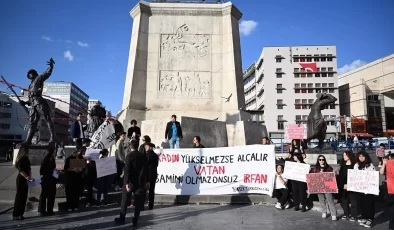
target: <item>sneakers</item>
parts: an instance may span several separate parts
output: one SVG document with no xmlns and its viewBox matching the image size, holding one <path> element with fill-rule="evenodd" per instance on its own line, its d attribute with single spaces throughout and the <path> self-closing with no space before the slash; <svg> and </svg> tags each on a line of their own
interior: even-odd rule
<svg viewBox="0 0 394 230">
<path fill-rule="evenodd" d="M 332 216 L 332 220 L 335 221 L 337 220 L 337 217 L 336 216 Z"/>
<path fill-rule="evenodd" d="M 322 213 L 322 218 L 325 218 L 323 219 L 327 218 L 327 214 L 326 213 Z"/>
<path fill-rule="evenodd" d="M 367 228 L 371 228 L 372 226 L 372 220 L 366 220 L 366 222 L 362 225 Z"/>
<path fill-rule="evenodd" d="M 289 209 L 290 208 L 290 204 L 288 202 L 285 206 L 285 209 Z"/>
<path fill-rule="evenodd" d="M 117 217 L 119 218 L 115 218 L 114 220 L 116 224 L 124 224 L 125 222 L 125 218 L 123 217 L 124 218 L 121 217 Z"/>
<path fill-rule="evenodd" d="M 280 209 L 282 208 L 280 203 L 277 203 L 275 206 L 275 208 Z"/>
<path fill-rule="evenodd" d="M 351 217 L 350 216 L 349 221 L 354 222 L 357 220 L 353 217 Z"/>
<path fill-rule="evenodd" d="M 349 219 L 345 214 L 343 217 L 342 215 L 342 220 L 348 220 Z"/>
<path fill-rule="evenodd" d="M 357 222 L 361 224 L 359 225 L 364 225 L 365 222 L 366 224 L 366 220 L 364 219 L 358 219 Z"/>
</svg>

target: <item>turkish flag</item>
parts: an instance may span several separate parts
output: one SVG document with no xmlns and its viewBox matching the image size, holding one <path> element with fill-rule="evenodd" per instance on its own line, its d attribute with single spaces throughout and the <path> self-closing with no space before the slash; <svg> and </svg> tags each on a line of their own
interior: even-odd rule
<svg viewBox="0 0 394 230">
<path fill-rule="evenodd" d="M 299 63 L 303 69 L 304 68 L 306 71 L 307 72 L 317 72 L 317 64 L 315 63 Z"/>
</svg>

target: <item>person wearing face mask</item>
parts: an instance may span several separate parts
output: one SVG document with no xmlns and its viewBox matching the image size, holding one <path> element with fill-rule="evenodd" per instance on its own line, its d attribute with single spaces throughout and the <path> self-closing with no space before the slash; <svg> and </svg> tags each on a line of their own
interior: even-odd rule
<svg viewBox="0 0 394 230">
<path fill-rule="evenodd" d="M 328 205 L 331 215 L 333 221 L 337 220 L 336 213 L 337 215 L 337 209 L 336 211 L 335 205 L 332 194 L 330 193 L 320 193 L 322 194 L 317 194 L 319 199 L 319 202 L 322 208 L 322 218 L 327 218 L 327 205 Z M 319 155 L 316 163 L 315 168 L 312 169 L 310 173 L 318 173 L 329 172 L 333 172 L 333 167 L 329 166 L 324 155 Z"/>
<path fill-rule="evenodd" d="M 42 189 L 39 201 L 39 205 L 38 209 L 39 215 L 53 215 L 53 211 L 56 193 L 56 186 L 57 178 L 53 175 L 58 175 L 56 168 L 56 164 L 55 159 L 56 155 L 56 151 L 49 151 L 45 156 L 40 168 L 40 175 L 42 176 L 42 180 L 41 185 Z"/>
<path fill-rule="evenodd" d="M 363 226 L 369 228 L 373 227 L 372 226 L 375 214 L 375 206 L 374 202 L 375 196 L 371 194 L 358 193 L 354 193 L 355 197 L 356 195 L 357 204 L 360 208 L 361 215 L 358 219 L 358 222 Z M 375 171 L 375 167 L 373 165 L 370 157 L 368 153 L 362 151 L 357 154 L 357 162 L 354 166 L 354 170 L 360 170 Z"/>
</svg>

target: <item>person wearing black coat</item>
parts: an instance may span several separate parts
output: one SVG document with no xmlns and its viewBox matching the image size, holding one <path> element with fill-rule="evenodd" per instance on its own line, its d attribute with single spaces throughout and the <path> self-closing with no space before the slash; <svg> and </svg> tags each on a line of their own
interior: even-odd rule
<svg viewBox="0 0 394 230">
<path fill-rule="evenodd" d="M 338 188 L 341 193 L 342 191 L 341 198 L 342 199 L 341 206 L 344 210 L 344 214 L 342 218 L 343 219 L 357 218 L 359 212 L 357 204 L 356 196 L 353 195 L 351 191 L 347 191 L 347 187 L 348 169 L 353 169 L 356 161 L 354 153 L 351 151 L 345 151 L 343 154 L 343 159 L 341 160 L 339 173 L 338 178 Z M 350 207 L 350 203 L 351 205 L 352 203 L 351 208 Z"/>
<path fill-rule="evenodd" d="M 71 160 L 76 159 L 84 159 L 83 157 L 84 153 L 85 155 L 86 147 L 82 146 L 77 146 L 76 150 L 72 155 L 67 158 L 65 162 L 64 171 L 65 171 L 67 176 L 67 180 L 65 188 L 66 196 L 67 210 L 69 210 L 74 211 L 74 210 L 79 208 L 79 199 L 82 193 L 84 185 L 83 180 L 83 168 L 79 169 L 80 168 L 76 169 L 71 168 Z"/>
<path fill-rule="evenodd" d="M 41 215 L 53 215 L 53 211 L 56 193 L 56 188 L 57 178 L 54 177 L 54 171 L 58 175 L 56 168 L 55 155 L 56 157 L 56 151 L 49 151 L 45 156 L 40 168 L 41 182 L 41 186 L 42 188 L 39 201 L 38 212 Z"/>
<path fill-rule="evenodd" d="M 301 211 L 304 212 L 306 211 L 307 205 L 307 194 L 306 192 L 307 188 L 307 184 L 304 182 L 292 180 L 291 182 L 292 184 L 292 188 L 294 203 L 294 210 L 296 211 L 300 210 L 299 206 L 301 203 Z M 303 157 L 300 155 L 295 155 L 293 156 L 294 162 L 301 164 L 305 164 Z"/>
<path fill-rule="evenodd" d="M 157 170 L 159 163 L 159 159 L 158 155 L 152 150 L 155 148 L 155 145 L 151 143 L 146 145 L 145 144 L 146 156 L 148 158 L 149 166 L 149 181 L 150 185 L 149 190 L 149 209 L 152 210 L 154 205 L 155 190 L 155 186 L 157 177 Z"/>
<path fill-rule="evenodd" d="M 130 152 L 127 156 L 125 161 L 124 176 L 124 183 L 122 197 L 121 206 L 120 217 L 114 219 L 117 224 L 122 224 L 125 222 L 125 218 L 129 201 L 132 194 L 134 194 L 135 204 L 134 216 L 133 221 L 133 226 L 137 225 L 140 213 L 143 206 L 144 198 L 146 195 L 146 189 L 149 189 L 149 163 L 146 155 L 138 151 L 138 142 L 134 140 L 129 144 Z"/>
<path fill-rule="evenodd" d="M 31 164 L 28 157 L 28 147 L 21 147 L 18 154 L 15 165 L 19 172 L 16 179 L 16 193 L 14 205 L 13 216 L 13 220 L 24 220 L 24 213 L 26 205 L 28 194 L 28 186 L 27 181 L 33 182 L 35 180 L 31 176 Z"/>
<path fill-rule="evenodd" d="M 94 205 L 93 200 L 93 187 L 95 184 L 97 179 L 97 175 L 96 164 L 90 157 L 87 157 L 86 160 L 87 160 L 86 163 L 85 168 L 83 172 L 83 177 L 85 186 L 87 190 L 86 203 L 86 207 L 90 207 L 90 206 Z"/>
</svg>

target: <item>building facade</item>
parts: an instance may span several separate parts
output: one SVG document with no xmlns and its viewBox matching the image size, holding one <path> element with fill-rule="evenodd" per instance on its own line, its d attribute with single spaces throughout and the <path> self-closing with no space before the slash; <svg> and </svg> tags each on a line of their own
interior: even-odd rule
<svg viewBox="0 0 394 230">
<path fill-rule="evenodd" d="M 263 78 L 263 74 L 256 76 L 256 63 L 251 64 L 247 70 L 243 72 L 244 90 L 245 100 L 245 104 L 244 108 L 251 116 L 251 120 L 259 123 L 264 124 L 264 104 L 262 100 L 258 100 L 264 90 L 261 83 Z"/>
<path fill-rule="evenodd" d="M 244 73 L 245 92 L 253 92 L 249 88 L 255 88 L 255 93 L 249 93 L 253 96 L 246 95 L 249 100 L 245 99 L 247 108 L 261 111 L 263 118 L 271 139 L 283 139 L 286 124 L 306 124 L 310 109 L 316 98 L 316 93 L 329 93 L 338 98 L 337 64 L 336 55 L 336 46 L 296 46 L 294 47 L 264 47 L 260 57 L 252 69 L 252 67 Z M 334 136 L 337 131 L 336 127 L 334 126 L 335 120 L 339 115 L 339 108 L 337 104 L 328 106 L 322 113 L 328 125 L 327 133 L 327 137 Z"/>
<path fill-rule="evenodd" d="M 352 117 L 352 128 L 354 131 L 356 120 L 358 123 L 363 122 L 367 133 L 377 136 L 390 135 L 394 135 L 394 54 L 393 54 L 372 62 L 349 72 L 343 74 L 338 77 L 340 100 L 339 102 L 341 115 L 345 115 L 348 117 Z"/>
<path fill-rule="evenodd" d="M 98 104 L 99 105 L 103 106 L 102 102 L 96 99 L 89 99 L 88 102 L 88 111 L 90 111 L 92 107 Z"/>
<path fill-rule="evenodd" d="M 71 82 L 57 81 L 59 82 L 45 82 L 43 92 L 43 94 L 51 98 L 60 99 L 56 101 L 56 108 L 68 114 L 69 119 L 68 124 L 69 122 L 69 127 L 68 134 L 72 130 L 70 129 L 72 121 L 76 119 L 77 115 L 80 112 L 87 116 L 89 96 L 77 86 Z"/>
</svg>

